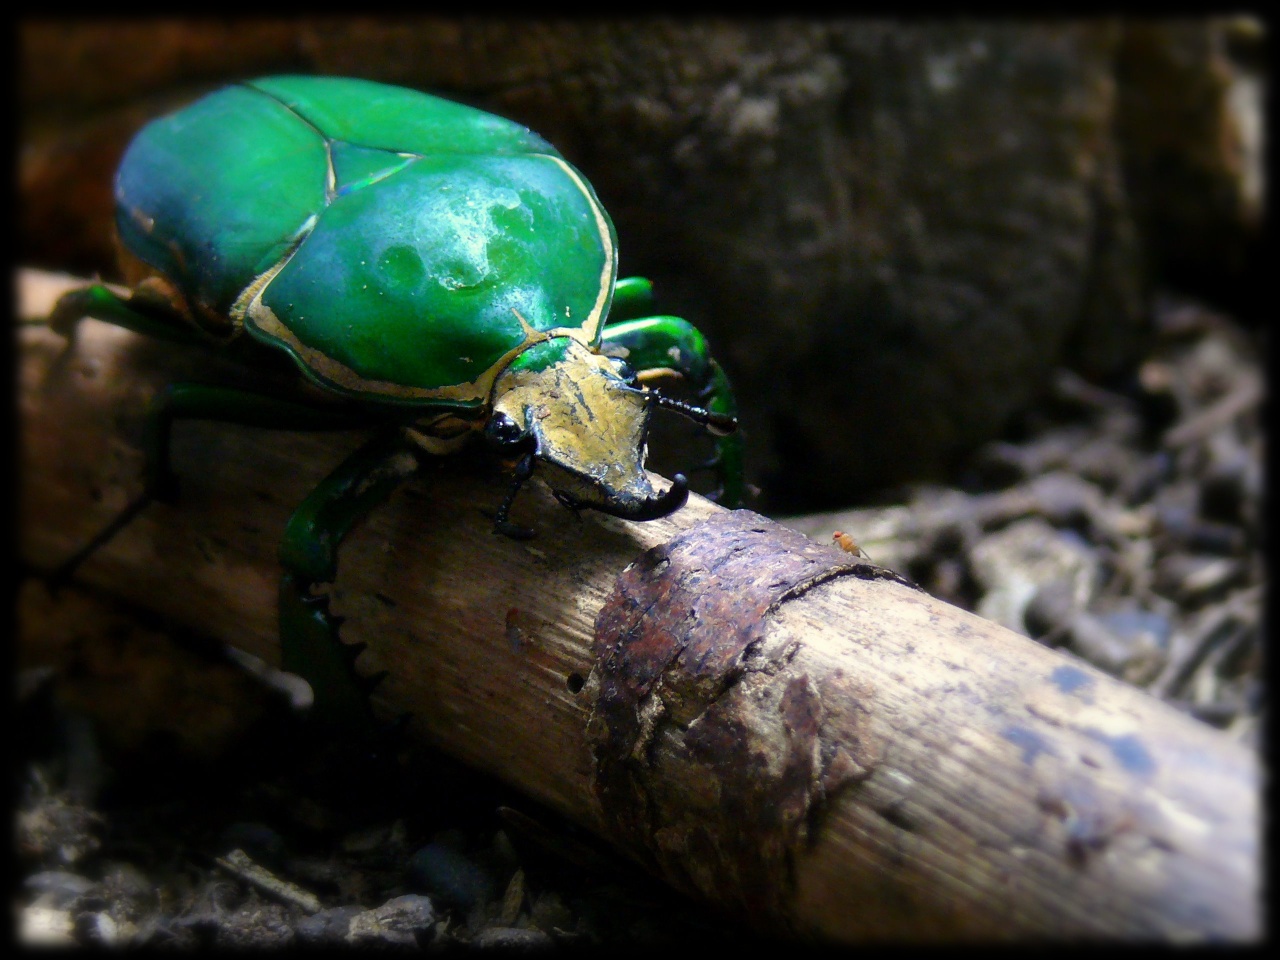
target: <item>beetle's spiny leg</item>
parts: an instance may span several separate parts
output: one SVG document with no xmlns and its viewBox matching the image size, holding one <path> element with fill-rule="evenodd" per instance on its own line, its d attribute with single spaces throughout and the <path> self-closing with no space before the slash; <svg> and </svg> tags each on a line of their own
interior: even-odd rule
<svg viewBox="0 0 1280 960">
<path fill-rule="evenodd" d="M 531 539 L 535 532 L 508 521 L 508 514 L 523 483 L 532 475 L 534 463 L 534 455 L 528 452 L 517 464 L 514 471 L 512 484 L 499 507 L 494 519 L 494 532 L 519 540 Z"/>
</svg>

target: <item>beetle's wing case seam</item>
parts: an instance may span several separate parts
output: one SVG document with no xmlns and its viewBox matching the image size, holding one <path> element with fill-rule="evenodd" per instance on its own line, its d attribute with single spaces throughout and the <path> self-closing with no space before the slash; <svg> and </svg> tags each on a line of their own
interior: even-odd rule
<svg viewBox="0 0 1280 960">
<path fill-rule="evenodd" d="M 283 257 L 274 265 L 252 280 L 237 297 L 229 313 L 237 330 L 243 327 L 246 317 L 252 314 L 253 304 L 260 301 L 262 295 L 269 284 L 287 265 L 313 230 L 318 220 L 318 214 L 312 214 L 301 225 L 295 235 L 295 239 Z"/>
<path fill-rule="evenodd" d="M 600 203 L 578 172 L 562 158 L 548 154 L 534 154 L 554 161 L 558 164 L 587 200 L 595 220 L 605 254 L 601 272 L 597 298 L 587 318 L 579 328 L 585 336 L 585 341 L 580 337 L 574 337 L 589 346 L 598 342 L 605 315 L 611 300 L 616 273 L 616 250 L 607 218 Z"/>
<path fill-rule="evenodd" d="M 555 153 L 529 152 L 525 156 L 549 160 L 559 167 L 588 203 L 604 255 L 594 303 L 581 324 L 538 332 L 521 317 L 525 336 L 522 342 L 501 356 L 473 381 L 429 388 L 363 377 L 353 369 L 305 343 L 262 301 L 269 286 L 297 253 L 318 222 L 319 214 L 313 214 L 300 228 L 290 249 L 276 264 L 258 276 L 238 294 L 230 313 L 236 332 L 246 325 L 251 334 L 285 348 L 297 361 L 305 374 L 321 385 L 366 397 L 379 397 L 408 402 L 432 402 L 489 403 L 495 381 L 517 356 L 531 346 L 561 336 L 568 336 L 594 351 L 597 347 L 612 294 L 616 271 L 616 247 L 608 218 L 588 182 L 566 161 Z M 326 200 L 332 200 L 337 177 L 329 138 L 302 113 L 272 93 L 249 83 L 244 86 L 277 102 L 323 138 L 326 157 Z"/>
<path fill-rule="evenodd" d="M 535 344 L 561 336 L 568 336 L 592 350 L 597 343 L 611 297 L 616 267 L 616 252 L 608 222 L 598 201 L 576 171 L 563 159 L 547 154 L 533 154 L 555 161 L 589 202 L 605 253 L 596 300 L 582 325 L 538 331 L 520 317 L 525 339 L 501 357 L 487 370 L 471 382 L 435 388 L 423 388 L 381 380 L 366 379 L 347 366 L 302 342 L 262 300 L 271 282 L 287 265 L 315 226 L 319 216 L 313 214 L 299 231 L 298 240 L 280 261 L 255 279 L 237 298 L 231 312 L 234 321 L 282 345 L 292 353 L 307 374 L 327 385 L 362 395 L 382 396 L 399 400 L 430 402 L 434 400 L 467 402 L 488 401 L 497 378 L 518 355 Z"/>
<path fill-rule="evenodd" d="M 326 162 L 326 183 L 325 188 L 326 204 L 332 203 L 337 194 L 337 177 L 333 153 L 333 141 L 326 137 L 324 143 Z"/>
</svg>

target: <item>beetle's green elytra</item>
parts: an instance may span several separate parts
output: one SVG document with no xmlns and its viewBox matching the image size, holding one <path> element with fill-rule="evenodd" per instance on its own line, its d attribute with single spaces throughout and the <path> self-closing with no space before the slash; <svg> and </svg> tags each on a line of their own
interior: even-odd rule
<svg viewBox="0 0 1280 960">
<path fill-rule="evenodd" d="M 129 146 L 117 178 L 118 227 L 125 246 L 184 290 L 199 315 L 228 315 L 255 337 L 291 352 L 307 374 L 329 389 L 359 397 L 428 404 L 449 401 L 475 406 L 485 402 L 497 373 L 527 346 L 549 335 L 570 336 L 588 345 L 598 344 L 617 269 L 615 230 L 589 183 L 545 141 L 516 124 L 436 97 L 364 81 L 299 76 L 255 81 L 213 93 L 185 110 L 149 124 Z"/>
<path fill-rule="evenodd" d="M 173 490 L 167 439 L 173 420 L 196 417 L 298 429 L 374 427 L 374 437 L 319 485 L 292 516 L 282 548 L 281 628 L 286 660 L 316 686 L 318 704 L 351 699 L 331 684 L 350 659 L 310 588 L 332 577 L 341 536 L 408 476 L 419 454 L 448 454 L 478 435 L 514 469 L 511 486 L 496 511 L 494 529 L 510 536 L 531 535 L 507 519 L 518 489 L 536 475 L 570 509 L 591 508 L 632 520 L 649 520 L 677 510 L 688 497 L 683 475 L 658 493 L 643 470 L 649 424 L 654 408 L 673 409 L 715 434 L 721 501 L 736 506 L 744 488 L 733 391 L 699 331 L 680 318 L 651 314 L 652 287 L 642 278 L 619 280 L 616 230 L 588 180 L 544 139 L 518 123 L 428 94 L 360 79 L 281 75 L 220 89 L 142 129 L 127 149 L 116 176 L 117 227 L 130 296 L 121 298 L 99 284 L 62 298 L 50 323 L 71 335 L 80 316 L 92 316 L 152 335 L 222 347 L 236 341 L 287 354 L 313 390 L 284 398 L 229 388 L 175 387 L 156 400 L 150 417 L 147 485 L 139 497 L 117 520 L 63 566 L 65 576 L 149 501 Z M 664 397 L 651 384 L 664 377 L 683 378 L 701 394 L 705 408 Z M 308 401 L 316 386 L 341 404 Z"/>
</svg>

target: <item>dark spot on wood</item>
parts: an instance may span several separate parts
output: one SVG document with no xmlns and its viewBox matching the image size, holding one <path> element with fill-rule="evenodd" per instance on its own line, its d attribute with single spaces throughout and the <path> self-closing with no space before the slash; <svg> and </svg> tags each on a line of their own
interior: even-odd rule
<svg viewBox="0 0 1280 960">
<path fill-rule="evenodd" d="M 1105 849 L 1109 841 L 1105 836 L 1072 833 L 1068 835 L 1065 849 L 1069 862 L 1078 867 L 1084 867 L 1090 855 L 1100 852 Z"/>
<path fill-rule="evenodd" d="M 1069 695 L 1076 695 L 1087 702 L 1092 700 L 1091 692 L 1095 681 L 1091 676 L 1084 671 L 1076 667 L 1068 665 L 1063 665 L 1055 668 L 1050 677 L 1051 681 L 1062 692 Z"/>
<path fill-rule="evenodd" d="M 1045 813 L 1058 819 L 1065 820 L 1069 814 L 1069 809 L 1065 800 L 1056 794 L 1040 793 L 1036 799 L 1036 806 Z"/>
<path fill-rule="evenodd" d="M 579 673 L 575 672 L 569 675 L 566 679 L 566 686 L 569 691 L 575 695 L 579 693 L 585 685 L 585 679 Z"/>
<path fill-rule="evenodd" d="M 896 802 L 876 811 L 885 821 L 905 832 L 912 833 L 917 832 L 918 824 L 906 813 L 902 802 Z"/>
<path fill-rule="evenodd" d="M 1092 727 L 1083 731 L 1086 735 L 1108 747 L 1114 757 L 1127 772 L 1146 778 L 1156 771 L 1156 762 L 1137 734 L 1109 735 Z"/>
<path fill-rule="evenodd" d="M 1065 850 L 1068 861 L 1074 866 L 1083 868 L 1091 856 L 1104 851 L 1119 834 L 1132 829 L 1132 824 L 1122 813 L 1117 820 L 1114 813 L 1101 808 L 1086 808 L 1077 810 L 1073 808 L 1066 820 L 1067 832 Z"/>
<path fill-rule="evenodd" d="M 1052 756 L 1058 755 L 1041 735 L 1030 729 L 1016 725 L 1008 727 L 1001 731 L 1001 735 L 1008 741 L 1022 750 L 1022 762 L 1027 765 L 1033 764 L 1037 756 L 1042 753 Z"/>
<path fill-rule="evenodd" d="M 526 641 L 526 635 L 518 624 L 519 612 L 517 608 L 512 607 L 507 612 L 505 620 L 505 637 L 512 651 L 517 652 Z"/>
</svg>

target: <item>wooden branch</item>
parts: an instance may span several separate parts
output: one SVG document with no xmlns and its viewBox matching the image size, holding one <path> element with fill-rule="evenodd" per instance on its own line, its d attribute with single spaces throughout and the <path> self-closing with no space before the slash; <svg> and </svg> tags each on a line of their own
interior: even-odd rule
<svg viewBox="0 0 1280 960">
<path fill-rule="evenodd" d="M 391 671 L 375 702 L 390 715 L 410 710 L 415 734 L 512 784 L 621 846 L 678 887 L 723 903 L 753 921 L 827 940 L 1076 937 L 1183 941 L 1252 939 L 1260 935 L 1258 769 L 1255 756 L 1222 734 L 1089 667 L 931 597 L 826 544 L 812 542 L 748 511 L 729 513 L 696 497 L 670 519 L 635 525 L 587 513 L 579 523 L 535 484 L 518 499 L 513 519 L 538 531 L 525 544 L 493 535 L 481 511 L 496 508 L 506 486 L 453 460 L 411 483 L 349 537 L 333 594 L 347 640 L 369 643 L 359 668 Z M 154 505 L 82 568 L 80 576 L 94 587 L 275 661 L 276 545 L 291 508 L 355 445 L 354 435 L 295 435 L 198 423 L 178 427 L 173 452 L 183 491 L 177 506 Z M 161 384 L 210 367 L 200 355 L 87 321 L 73 353 L 59 359 L 64 341 L 37 324 L 21 328 L 21 553 L 31 566 L 50 568 L 93 534 L 138 490 L 140 416 L 147 399 Z M 39 277 L 23 273 L 21 315 L 40 316 Z"/>
</svg>

